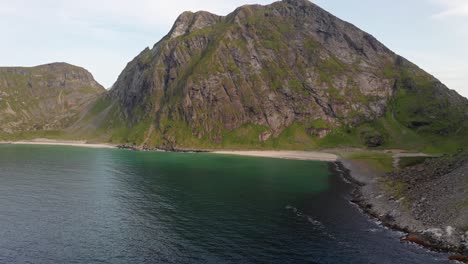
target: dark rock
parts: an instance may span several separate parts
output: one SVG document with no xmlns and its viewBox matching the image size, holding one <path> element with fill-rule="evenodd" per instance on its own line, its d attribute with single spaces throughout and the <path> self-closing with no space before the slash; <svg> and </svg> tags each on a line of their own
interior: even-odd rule
<svg viewBox="0 0 468 264">
<path fill-rule="evenodd" d="M 468 258 L 466 256 L 460 255 L 452 255 L 454 256 L 450 256 L 449 259 L 450 260 L 454 261 L 458 261 L 468 263 Z"/>
<path fill-rule="evenodd" d="M 413 243 L 429 248 L 435 248 L 435 246 L 432 242 L 431 239 L 421 234 L 417 233 L 411 233 L 402 238 L 402 241 L 406 241 L 412 243 Z"/>
<path fill-rule="evenodd" d="M 327 135 L 331 133 L 331 129 L 327 128 L 309 128 L 308 130 L 307 128 L 307 133 L 312 136 L 319 138 L 323 138 L 327 136 Z"/>
<path fill-rule="evenodd" d="M 383 145 L 385 142 L 385 137 L 378 132 L 378 131 L 371 129 L 365 129 L 360 132 L 361 141 L 362 140 L 365 144 L 366 146 L 371 147 L 377 147 Z"/>
</svg>

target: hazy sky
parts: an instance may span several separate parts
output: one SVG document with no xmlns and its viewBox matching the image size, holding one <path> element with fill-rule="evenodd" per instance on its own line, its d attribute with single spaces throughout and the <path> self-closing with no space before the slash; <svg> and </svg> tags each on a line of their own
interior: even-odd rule
<svg viewBox="0 0 468 264">
<path fill-rule="evenodd" d="M 268 4 L 273 0 L 205 0 L 201 1 L 187 0 L 82 0 L 78 1 L 72 0 L 0 0 L 0 66 L 31 66 L 53 62 L 67 62 L 84 67 L 91 71 L 97 80 L 106 87 L 110 87 L 128 62 L 147 46 L 151 47 L 169 31 L 174 21 L 180 13 L 186 10 L 205 10 L 220 14 L 227 14 L 240 5 L 253 3 Z M 417 64 L 440 79 L 451 88 L 468 97 L 468 0 L 395 0 L 391 1 L 359 0 L 316 0 L 314 2 L 339 17 L 352 23 L 373 35 L 393 50 Z"/>
</svg>

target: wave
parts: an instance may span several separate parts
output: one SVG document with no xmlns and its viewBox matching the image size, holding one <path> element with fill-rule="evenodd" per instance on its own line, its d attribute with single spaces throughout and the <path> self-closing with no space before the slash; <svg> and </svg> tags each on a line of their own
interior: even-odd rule
<svg viewBox="0 0 468 264">
<path fill-rule="evenodd" d="M 287 210 L 292 212 L 298 217 L 307 221 L 315 226 L 320 228 L 324 228 L 325 226 L 319 221 L 313 218 L 312 216 L 305 214 L 295 207 L 291 206 L 292 205 L 288 205 L 284 208 Z"/>
</svg>

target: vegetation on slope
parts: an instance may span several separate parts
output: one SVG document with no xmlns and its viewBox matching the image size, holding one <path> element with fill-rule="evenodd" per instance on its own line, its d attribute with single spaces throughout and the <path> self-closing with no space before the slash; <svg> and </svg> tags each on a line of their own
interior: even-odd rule
<svg viewBox="0 0 468 264">
<path fill-rule="evenodd" d="M 96 83 L 89 72 L 81 68 L 63 63 L 56 63 L 29 68 L 22 68 L 16 67 L 0 68 L 0 137 L 4 139 L 10 139 L 27 138 L 44 135 L 57 136 L 64 133 L 58 132 L 73 123 L 84 107 L 105 91 L 103 87 Z"/>
<path fill-rule="evenodd" d="M 328 13 L 308 1 L 285 0 L 266 6 L 243 6 L 224 18 L 204 12 L 182 14 L 169 34 L 151 49 L 146 49 L 129 63 L 112 89 L 85 109 L 67 130 L 66 134 L 81 138 L 142 147 L 217 149 L 290 149 L 306 150 L 335 147 L 365 147 L 377 149 L 394 148 L 424 151 L 429 153 L 452 152 L 467 144 L 468 101 L 413 64 L 396 55 L 368 34 Z"/>
</svg>

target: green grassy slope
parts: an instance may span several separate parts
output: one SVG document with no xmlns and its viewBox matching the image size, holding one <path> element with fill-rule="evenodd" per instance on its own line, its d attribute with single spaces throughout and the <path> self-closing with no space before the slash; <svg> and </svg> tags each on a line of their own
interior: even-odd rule
<svg viewBox="0 0 468 264">
<path fill-rule="evenodd" d="M 0 67 L 0 138 L 7 139 L 12 139 L 36 137 L 48 134 L 44 131 L 49 131 L 50 136 L 58 136 L 62 134 L 58 132 L 76 121 L 76 117 L 83 109 L 87 105 L 100 95 L 105 92 L 104 88 L 95 82 L 91 74 L 82 68 L 63 63 L 55 63 L 34 67 Z"/>
</svg>

